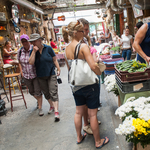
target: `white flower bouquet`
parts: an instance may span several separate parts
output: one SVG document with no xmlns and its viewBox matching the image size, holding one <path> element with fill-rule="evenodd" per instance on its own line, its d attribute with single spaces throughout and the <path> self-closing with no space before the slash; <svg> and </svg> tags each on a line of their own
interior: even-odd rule
<svg viewBox="0 0 150 150">
<path fill-rule="evenodd" d="M 122 124 L 120 124 L 118 128 L 115 129 L 116 134 L 122 135 L 126 136 L 126 140 L 129 142 L 133 142 L 136 146 L 139 142 L 141 144 L 143 148 L 147 145 L 150 144 L 150 97 L 147 98 L 143 97 L 139 97 L 139 98 L 135 100 L 135 97 L 132 97 L 128 99 L 126 103 L 121 106 L 116 110 L 115 115 L 119 115 L 119 116 L 122 120 Z"/>
<path fill-rule="evenodd" d="M 106 85 L 106 90 L 109 92 L 114 92 L 114 93 L 117 97 L 119 94 L 116 83 L 115 74 L 111 74 L 113 75 L 106 76 L 104 80 L 104 84 Z"/>
</svg>

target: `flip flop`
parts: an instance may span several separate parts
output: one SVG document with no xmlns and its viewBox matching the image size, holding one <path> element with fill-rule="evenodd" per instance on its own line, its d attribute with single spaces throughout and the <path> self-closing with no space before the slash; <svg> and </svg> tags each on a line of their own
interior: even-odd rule
<svg viewBox="0 0 150 150">
<path fill-rule="evenodd" d="M 85 138 L 86 137 L 86 133 L 84 134 L 82 134 L 82 140 L 79 142 L 76 141 L 76 144 L 81 144 Z"/>
<path fill-rule="evenodd" d="M 105 143 L 106 139 L 106 137 L 105 137 L 102 145 L 98 147 L 95 148 L 100 149 L 105 145 L 108 144 L 110 140 L 109 139 L 107 143 Z"/>
</svg>

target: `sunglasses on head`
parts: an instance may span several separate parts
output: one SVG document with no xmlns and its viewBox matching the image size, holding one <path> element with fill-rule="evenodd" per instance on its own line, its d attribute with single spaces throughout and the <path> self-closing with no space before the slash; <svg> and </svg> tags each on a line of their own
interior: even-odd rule
<svg viewBox="0 0 150 150">
<path fill-rule="evenodd" d="M 84 33 L 84 31 L 78 31 L 76 32 L 80 32 Z"/>
<path fill-rule="evenodd" d="M 80 21 L 78 19 L 77 22 L 74 27 L 73 29 L 75 29 L 76 26 L 80 24 Z"/>
</svg>

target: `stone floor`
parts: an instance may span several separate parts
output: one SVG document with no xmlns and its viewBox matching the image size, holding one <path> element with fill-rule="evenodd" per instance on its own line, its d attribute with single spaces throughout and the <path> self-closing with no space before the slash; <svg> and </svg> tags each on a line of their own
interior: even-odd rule
<svg viewBox="0 0 150 150">
<path fill-rule="evenodd" d="M 43 108 L 45 115 L 42 117 L 37 116 L 38 112 L 36 108 L 36 100 L 29 94 L 24 89 L 24 93 L 28 108 L 26 110 L 22 100 L 13 102 L 14 107 L 14 111 L 12 113 L 10 108 L 10 104 L 5 99 L 7 110 L 7 116 L 1 116 L 0 119 L 3 122 L 0 126 L 0 150 L 92 150 L 96 149 L 94 145 L 94 139 L 92 135 L 87 135 L 83 143 L 79 145 L 76 144 L 76 133 L 74 125 L 75 103 L 72 95 L 71 90 L 67 82 L 67 70 L 66 66 L 61 68 L 61 76 L 63 83 L 59 85 L 59 96 L 60 102 L 59 106 L 60 110 L 60 122 L 56 123 L 54 121 L 54 114 L 47 115 L 49 105 L 43 96 Z M 98 119 L 103 123 L 99 126 L 100 130 L 100 134 L 102 138 L 106 136 L 110 138 L 110 142 L 101 149 L 106 150 L 132 150 L 132 144 L 126 142 L 124 136 L 119 136 L 115 134 L 115 129 L 121 122 L 118 116 L 114 115 L 115 111 L 117 108 L 117 97 L 113 94 L 106 91 L 104 85 L 101 85 L 101 99 L 102 105 L 101 109 L 98 113 Z"/>
</svg>

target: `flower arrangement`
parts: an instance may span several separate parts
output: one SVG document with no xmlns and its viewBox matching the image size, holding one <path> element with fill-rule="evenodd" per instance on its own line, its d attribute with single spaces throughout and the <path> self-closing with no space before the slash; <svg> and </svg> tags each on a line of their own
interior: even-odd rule
<svg viewBox="0 0 150 150">
<path fill-rule="evenodd" d="M 112 75 L 106 76 L 104 80 L 104 84 L 106 85 L 106 90 L 109 92 L 113 92 L 117 97 L 119 94 L 116 83 L 115 75 L 113 73 Z"/>
<path fill-rule="evenodd" d="M 129 142 L 133 142 L 135 146 L 136 145 L 139 143 L 141 144 L 143 148 L 147 145 L 150 144 L 150 97 L 147 98 L 143 97 L 139 97 L 139 98 L 135 100 L 135 97 L 132 97 L 128 99 L 126 103 L 121 106 L 116 110 L 115 115 L 119 115 L 119 116 L 122 120 L 122 124 L 120 124 L 118 128 L 115 129 L 116 134 L 122 135 L 126 136 L 126 140 Z"/>
</svg>

